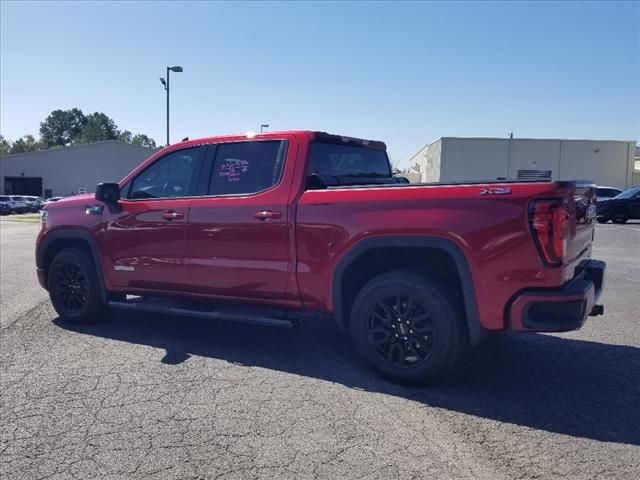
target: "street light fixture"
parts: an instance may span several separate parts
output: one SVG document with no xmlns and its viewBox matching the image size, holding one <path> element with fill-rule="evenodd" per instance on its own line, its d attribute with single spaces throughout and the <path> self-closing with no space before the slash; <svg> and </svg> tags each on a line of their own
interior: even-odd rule
<svg viewBox="0 0 640 480">
<path fill-rule="evenodd" d="M 167 66 L 166 69 L 166 79 L 160 76 L 160 81 L 164 87 L 166 94 L 166 141 L 167 147 L 170 143 L 169 136 L 169 95 L 170 91 L 169 88 L 170 72 L 172 71 L 177 73 L 179 72 L 183 72 L 183 68 L 180 66 L 175 66 L 171 67 Z"/>
<path fill-rule="evenodd" d="M 269 128 L 269 124 L 261 124 L 260 127 L 260 133 L 263 133 L 263 129 L 265 128 Z"/>
</svg>

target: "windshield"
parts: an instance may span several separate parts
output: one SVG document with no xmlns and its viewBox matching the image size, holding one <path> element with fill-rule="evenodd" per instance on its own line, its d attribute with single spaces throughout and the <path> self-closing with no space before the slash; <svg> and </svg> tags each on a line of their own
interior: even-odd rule
<svg viewBox="0 0 640 480">
<path fill-rule="evenodd" d="M 640 187 L 636 187 L 629 189 L 621 193 L 614 198 L 619 199 L 631 198 L 637 194 L 640 193 Z"/>
<path fill-rule="evenodd" d="M 310 169 L 309 174 L 342 178 L 391 178 L 392 174 L 386 151 L 359 146 L 317 142 L 312 142 L 310 148 Z"/>
</svg>

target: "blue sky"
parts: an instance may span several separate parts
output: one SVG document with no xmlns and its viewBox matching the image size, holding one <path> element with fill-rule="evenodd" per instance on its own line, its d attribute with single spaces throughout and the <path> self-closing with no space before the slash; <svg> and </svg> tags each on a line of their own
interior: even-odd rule
<svg viewBox="0 0 640 480">
<path fill-rule="evenodd" d="M 387 141 L 392 159 L 403 166 L 420 146 L 441 136 L 506 136 L 510 130 L 518 137 L 640 139 L 640 2 L 506 3 L 331 2 L 315 3 L 181 3 L 53 2 L 1 2 L 1 79 L 0 133 L 10 139 L 38 131 L 39 123 L 52 109 L 78 107 L 86 113 L 102 111 L 115 119 L 120 128 L 149 134 L 162 144 L 165 138 L 165 97 L 159 79 L 167 65 L 182 65 L 185 72 L 172 75 L 172 140 L 259 129 L 261 123 L 269 123 L 273 129 L 315 129 Z"/>
</svg>

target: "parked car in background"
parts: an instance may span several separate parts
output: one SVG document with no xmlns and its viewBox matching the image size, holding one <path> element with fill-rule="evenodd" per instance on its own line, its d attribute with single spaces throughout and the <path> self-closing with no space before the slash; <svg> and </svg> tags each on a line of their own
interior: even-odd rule
<svg viewBox="0 0 640 480">
<path fill-rule="evenodd" d="M 11 209 L 11 213 L 25 213 L 29 210 L 26 202 L 24 198 L 20 196 L 9 196 Z"/>
<path fill-rule="evenodd" d="M 623 224 L 632 219 L 640 219 L 640 187 L 634 187 L 621 193 L 615 197 L 605 202 L 599 202 L 597 205 L 597 220 L 601 223 L 606 223 L 610 220 L 614 223 L 619 224 Z"/>
<path fill-rule="evenodd" d="M 596 202 L 598 203 L 610 200 L 618 195 L 624 191 L 617 188 L 605 186 L 598 186 L 596 190 Z"/>
<path fill-rule="evenodd" d="M 26 196 L 22 198 L 24 198 L 27 205 L 29 211 L 34 213 L 39 211 L 43 206 L 43 201 L 40 197 L 30 196 Z"/>
<path fill-rule="evenodd" d="M 11 209 L 10 200 L 8 196 L 0 196 L 0 215 L 7 215 L 11 213 Z"/>
</svg>

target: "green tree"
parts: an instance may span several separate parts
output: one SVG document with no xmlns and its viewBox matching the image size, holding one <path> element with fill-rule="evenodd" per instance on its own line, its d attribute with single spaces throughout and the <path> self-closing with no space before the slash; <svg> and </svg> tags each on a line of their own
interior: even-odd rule
<svg viewBox="0 0 640 480">
<path fill-rule="evenodd" d="M 58 146 L 66 146 L 77 142 L 81 136 L 85 124 L 87 119 L 80 109 L 74 108 L 67 110 L 54 110 L 40 125 L 40 130 L 41 140 L 47 147 Z"/>
<path fill-rule="evenodd" d="M 100 112 L 95 112 L 86 116 L 86 120 L 82 127 L 81 134 L 77 143 L 91 143 L 101 141 L 114 140 L 118 137 L 120 133 L 114 120 L 109 117 L 105 114 Z"/>
<path fill-rule="evenodd" d="M 133 138 L 131 142 L 132 144 L 152 148 L 156 148 L 156 144 L 155 140 L 151 138 L 144 134 L 138 134 L 133 137 Z"/>
<path fill-rule="evenodd" d="M 35 139 L 32 135 L 25 135 L 14 142 L 10 149 L 10 154 L 29 152 L 40 150 L 40 144 Z"/>
<path fill-rule="evenodd" d="M 3 156 L 9 154 L 11 148 L 11 144 L 1 135 L 0 136 L 0 156 Z"/>
<path fill-rule="evenodd" d="M 132 134 L 129 130 L 125 130 L 121 132 L 120 132 L 117 139 L 121 142 L 126 143 L 132 143 Z"/>
</svg>

